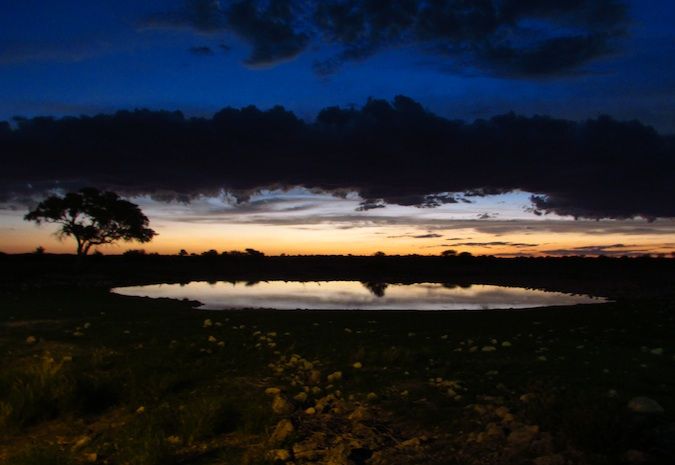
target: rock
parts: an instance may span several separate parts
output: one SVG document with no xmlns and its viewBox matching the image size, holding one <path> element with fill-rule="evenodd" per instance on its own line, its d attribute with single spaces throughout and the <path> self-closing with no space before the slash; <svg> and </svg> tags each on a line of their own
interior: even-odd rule
<svg viewBox="0 0 675 465">
<path fill-rule="evenodd" d="M 395 446 L 399 449 L 414 448 L 418 448 L 422 443 L 421 439 L 416 437 L 417 438 L 413 438 L 403 441 Z"/>
<path fill-rule="evenodd" d="M 139 414 L 143 414 L 145 411 L 145 407 L 143 406 L 141 406 L 137 408 L 136 413 Z"/>
<path fill-rule="evenodd" d="M 205 319 L 203 323 L 203 328 L 209 328 L 213 326 L 213 323 L 211 319 Z"/>
<path fill-rule="evenodd" d="M 311 416 L 316 414 L 316 409 L 314 407 L 310 407 L 304 410 L 305 414 L 309 415 Z"/>
<path fill-rule="evenodd" d="M 26 342 L 28 345 L 32 345 L 36 343 L 37 342 L 37 338 L 33 336 L 29 336 L 26 338 Z"/>
<path fill-rule="evenodd" d="M 508 444 L 518 449 L 523 449 L 527 448 L 530 444 L 536 437 L 539 432 L 539 425 L 524 425 L 514 430 L 509 434 L 507 440 Z"/>
<path fill-rule="evenodd" d="M 341 371 L 337 371 L 327 376 L 327 380 L 329 383 L 333 383 L 342 379 L 342 373 Z"/>
<path fill-rule="evenodd" d="M 293 411 L 293 405 L 289 402 L 283 397 L 279 395 L 275 397 L 272 403 L 272 409 L 274 413 L 281 415 L 288 414 Z"/>
<path fill-rule="evenodd" d="M 319 384 L 321 381 L 321 375 L 320 371 L 316 370 L 312 370 L 309 372 L 308 379 L 308 384 L 313 385 Z"/>
<path fill-rule="evenodd" d="M 499 439 L 503 438 L 504 434 L 504 430 L 500 426 L 495 423 L 489 423 L 486 428 L 483 434 L 486 439 L 490 440 Z"/>
<path fill-rule="evenodd" d="M 501 346 L 506 348 L 511 347 L 512 347 L 512 343 L 508 341 L 503 341 L 501 345 Z"/>
<path fill-rule="evenodd" d="M 565 460 L 562 456 L 558 454 L 553 454 L 555 455 L 550 455 L 538 457 L 533 460 L 533 465 L 565 465 Z"/>
<path fill-rule="evenodd" d="M 277 387 L 270 387 L 265 390 L 265 394 L 272 397 L 280 395 L 281 391 L 281 389 Z"/>
<path fill-rule="evenodd" d="M 289 451 L 285 449 L 275 449 L 269 451 L 267 455 L 269 460 L 273 462 L 286 462 L 290 460 L 291 456 Z"/>
<path fill-rule="evenodd" d="M 367 420 L 372 417 L 371 416 L 366 408 L 365 408 L 361 406 L 356 408 L 353 412 L 349 414 L 348 419 L 352 421 L 362 421 Z"/>
<path fill-rule="evenodd" d="M 181 438 L 180 437 L 175 435 L 171 435 L 166 438 L 166 441 L 170 444 L 176 446 L 181 444 L 182 442 Z"/>
<path fill-rule="evenodd" d="M 654 355 L 663 355 L 664 351 L 663 348 L 655 348 L 651 350 L 650 349 L 650 353 Z"/>
<path fill-rule="evenodd" d="M 501 406 L 494 410 L 495 415 L 502 419 L 503 419 L 511 414 L 508 408 L 504 406 Z"/>
<path fill-rule="evenodd" d="M 332 394 L 330 394 L 317 400 L 315 404 L 315 407 L 317 411 L 322 412 L 329 406 L 333 404 L 336 400 L 336 397 Z"/>
<path fill-rule="evenodd" d="M 215 336 L 210 335 L 208 338 L 208 342 L 212 343 L 216 343 L 217 342 L 217 338 L 213 337 Z"/>
<path fill-rule="evenodd" d="M 72 451 L 76 451 L 81 449 L 88 445 L 91 441 L 91 437 L 87 436 L 83 436 L 74 443 L 71 449 Z"/>
<path fill-rule="evenodd" d="M 270 438 L 270 442 L 273 444 L 280 444 L 284 442 L 290 435 L 294 433 L 295 429 L 291 421 L 287 419 L 285 419 L 278 422 Z"/>
<path fill-rule="evenodd" d="M 354 369 L 361 369 L 363 366 L 361 362 L 356 362 L 352 365 Z"/>
<path fill-rule="evenodd" d="M 483 352 L 492 352 L 496 351 L 496 347 L 492 346 L 485 346 L 480 350 Z"/>
<path fill-rule="evenodd" d="M 532 401 L 536 397 L 535 394 L 531 393 L 526 393 L 522 395 L 521 395 L 519 399 L 522 402 L 526 403 Z"/>
<path fill-rule="evenodd" d="M 98 457 L 97 453 L 95 452 L 90 452 L 92 453 L 87 453 L 83 454 L 83 458 L 85 462 L 91 463 L 95 463 L 97 461 Z"/>
<path fill-rule="evenodd" d="M 627 408 L 631 411 L 635 413 L 648 414 L 661 414 L 665 412 L 663 408 L 660 404 L 654 400 L 647 397 L 636 397 L 631 399 L 627 405 Z"/>
<path fill-rule="evenodd" d="M 308 396 L 306 392 L 300 392 L 300 393 L 295 396 L 294 395 L 294 400 L 299 401 L 297 402 L 303 403 L 307 401 Z"/>
<path fill-rule="evenodd" d="M 371 392 L 367 394 L 367 400 L 372 401 L 376 400 L 378 397 L 376 393 L 372 392 Z"/>
</svg>

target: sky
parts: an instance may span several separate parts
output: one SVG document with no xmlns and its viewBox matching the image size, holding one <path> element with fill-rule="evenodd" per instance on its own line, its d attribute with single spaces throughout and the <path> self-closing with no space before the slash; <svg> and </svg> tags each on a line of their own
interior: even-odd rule
<svg viewBox="0 0 675 465">
<path fill-rule="evenodd" d="M 182 248 L 192 251 L 255 248 L 270 253 L 439 253 L 446 248 L 504 256 L 531 255 L 672 253 L 675 249 L 674 155 L 675 109 L 675 4 L 667 0 L 635 1 L 605 0 L 487 0 L 478 2 L 394 0 L 256 0 L 44 1 L 0 2 L 0 122 L 0 157 L 5 168 L 0 176 L 0 251 L 24 252 L 41 245 L 54 252 L 69 251 L 73 244 L 53 237 L 54 228 L 26 223 L 21 217 L 44 196 L 90 185 L 113 189 L 139 203 L 160 235 L 144 249 L 171 254 Z M 117 254 L 136 245 L 122 244 L 103 251 Z"/>
</svg>

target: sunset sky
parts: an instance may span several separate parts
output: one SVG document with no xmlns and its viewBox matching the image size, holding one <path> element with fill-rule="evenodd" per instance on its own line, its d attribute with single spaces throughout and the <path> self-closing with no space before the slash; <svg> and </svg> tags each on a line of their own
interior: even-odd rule
<svg viewBox="0 0 675 465">
<path fill-rule="evenodd" d="M 72 240 L 58 241 L 51 226 L 23 222 L 23 215 L 43 197 L 90 185 L 116 191 L 140 205 L 159 235 L 143 248 L 150 252 L 257 249 L 269 254 L 354 253 L 437 254 L 447 249 L 497 255 L 627 255 L 675 253 L 675 27 L 675 5 L 671 0 L 489 1 L 467 4 L 459 1 L 289 0 L 26 1 L 1 3 L 0 36 L 0 252 L 28 252 L 41 245 L 51 252 L 73 252 Z M 106 253 L 120 253 L 140 245 L 123 243 L 101 249 Z"/>
</svg>

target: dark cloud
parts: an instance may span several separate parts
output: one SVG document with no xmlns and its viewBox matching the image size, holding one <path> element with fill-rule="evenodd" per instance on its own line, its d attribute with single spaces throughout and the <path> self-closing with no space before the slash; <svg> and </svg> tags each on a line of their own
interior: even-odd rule
<svg viewBox="0 0 675 465">
<path fill-rule="evenodd" d="M 518 243 L 498 241 L 492 241 L 490 242 L 473 242 L 451 243 L 446 244 L 446 246 L 453 247 L 496 247 L 506 246 L 520 248 L 527 248 L 536 247 L 540 244 Z"/>
<path fill-rule="evenodd" d="M 649 249 L 642 248 L 635 245 L 628 246 L 623 244 L 613 244 L 611 245 L 603 245 L 583 246 L 566 249 L 560 249 L 544 250 L 542 253 L 553 256 L 577 256 L 588 255 L 595 256 L 599 255 L 616 256 L 631 256 L 642 255 L 649 253 Z"/>
<path fill-rule="evenodd" d="M 410 45 L 431 54 L 448 58 L 452 67 L 459 71 L 476 70 L 493 74 L 528 77 L 565 75 L 574 72 L 587 63 L 616 51 L 621 38 L 626 35 L 628 27 L 627 8 L 623 0 L 375 0 L 236 0 L 219 2 L 215 0 L 187 0 L 183 8 L 178 11 L 151 16 L 144 23 L 144 27 L 189 27 L 200 33 L 232 32 L 251 45 L 252 51 L 247 63 L 254 66 L 269 65 L 294 57 L 313 44 L 322 44 L 338 50 L 336 54 L 315 64 L 316 71 L 321 74 L 332 74 L 346 62 L 363 60 L 385 49 Z"/>
<path fill-rule="evenodd" d="M 638 122 L 619 122 L 607 117 L 577 122 L 538 116 L 530 118 L 509 114 L 470 123 L 444 119 L 424 110 L 419 104 L 406 97 L 397 97 L 392 103 L 371 99 L 361 109 L 326 108 L 309 124 L 279 106 L 263 112 L 255 107 L 222 109 L 211 118 L 186 118 L 180 113 L 142 110 L 90 117 L 17 119 L 14 131 L 0 125 L 0 195 L 42 193 L 54 187 L 71 188 L 92 184 L 129 194 L 146 193 L 187 200 L 193 195 L 218 193 L 224 187 L 242 202 L 261 188 L 284 188 L 299 186 L 345 195 L 348 191 L 358 192 L 363 200 L 361 211 L 393 204 L 427 207 L 455 201 L 454 191 L 471 197 L 519 190 L 534 193 L 533 209 L 541 214 L 554 213 L 582 218 L 675 217 L 675 141 Z"/>
<path fill-rule="evenodd" d="M 403 238 L 422 239 L 426 239 L 439 238 L 443 237 L 443 235 L 435 233 L 428 233 L 426 234 L 407 234 L 388 236 L 386 237 L 391 239 L 396 238 Z"/>
<path fill-rule="evenodd" d="M 189 28 L 201 33 L 210 34 L 220 32 L 226 27 L 226 17 L 218 0 L 185 0 L 183 7 L 175 11 L 158 13 L 144 19 L 140 26 L 143 28 Z"/>
<path fill-rule="evenodd" d="M 195 46 L 188 48 L 189 52 L 195 55 L 200 56 L 210 56 L 214 54 L 214 52 L 210 47 L 206 46 Z"/>
</svg>

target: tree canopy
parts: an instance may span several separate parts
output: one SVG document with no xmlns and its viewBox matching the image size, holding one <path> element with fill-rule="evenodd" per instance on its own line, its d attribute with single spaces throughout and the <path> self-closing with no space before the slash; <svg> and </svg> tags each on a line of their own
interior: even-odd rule
<svg viewBox="0 0 675 465">
<path fill-rule="evenodd" d="M 149 221 L 137 205 L 121 198 L 115 192 L 102 192 L 93 188 L 86 188 L 76 192 L 67 193 L 64 197 L 50 196 L 40 203 L 23 218 L 28 221 L 34 221 L 39 224 L 43 222 L 61 224 L 61 228 L 56 232 L 59 237 L 73 236 L 77 243 L 77 256 L 86 256 L 93 246 L 110 244 L 120 240 L 127 241 L 149 242 L 157 233 L 148 227 Z"/>
</svg>

